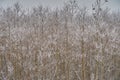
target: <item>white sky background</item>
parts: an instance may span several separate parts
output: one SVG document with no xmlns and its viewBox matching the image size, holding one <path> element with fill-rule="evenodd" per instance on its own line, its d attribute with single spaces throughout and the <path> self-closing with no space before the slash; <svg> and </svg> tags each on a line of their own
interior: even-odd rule
<svg viewBox="0 0 120 80">
<path fill-rule="evenodd" d="M 63 6 L 64 2 L 69 1 L 67 0 L 0 0 L 0 7 L 7 8 L 5 7 L 11 6 L 15 3 L 17 2 L 21 2 L 19 3 L 21 4 L 23 8 L 30 8 L 30 10 L 33 6 L 34 7 L 38 5 L 42 5 L 46 7 L 47 5 L 47 7 L 56 8 L 58 7 L 59 8 Z M 120 0 L 108 0 L 109 2 L 104 6 L 108 7 L 113 11 L 118 11 L 119 8 L 120 10 Z M 77 0 L 79 5 L 82 7 L 87 6 L 88 8 L 92 8 L 92 3 L 96 2 L 94 1 L 96 0 Z"/>
</svg>

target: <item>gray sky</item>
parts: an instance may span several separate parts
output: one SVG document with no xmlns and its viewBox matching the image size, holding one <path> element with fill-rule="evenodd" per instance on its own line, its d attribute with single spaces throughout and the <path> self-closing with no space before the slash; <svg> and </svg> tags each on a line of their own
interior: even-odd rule
<svg viewBox="0 0 120 80">
<path fill-rule="evenodd" d="M 0 0 L 0 7 L 7 8 L 5 7 L 11 6 L 16 2 L 20 2 L 22 5 L 22 7 L 27 8 L 31 8 L 35 6 L 40 5 L 47 6 L 53 8 L 59 7 L 59 8 L 64 5 L 62 4 L 68 0 Z M 105 5 L 110 8 L 112 8 L 110 9 L 114 11 L 118 11 L 118 10 L 120 7 L 120 0 L 108 0 L 109 2 Z M 89 8 L 90 8 L 92 4 L 95 0 L 78 0 L 78 3 L 81 7 L 86 6 Z"/>
</svg>

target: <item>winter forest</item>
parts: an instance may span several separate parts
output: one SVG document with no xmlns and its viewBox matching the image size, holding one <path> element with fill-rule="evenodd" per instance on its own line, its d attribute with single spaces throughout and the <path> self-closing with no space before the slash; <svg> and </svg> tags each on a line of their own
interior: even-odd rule
<svg viewBox="0 0 120 80">
<path fill-rule="evenodd" d="M 64 4 L 64 6 L 60 9 L 57 8 L 53 10 L 47 7 L 39 6 L 35 7 L 31 10 L 23 10 L 20 4 L 16 3 L 11 7 L 5 8 L 7 9 L 0 8 L 0 80 L 120 80 L 120 12 L 113 12 L 108 8 L 103 8 L 109 0 L 96 0 L 93 4 L 91 8 L 91 12 L 89 12 L 87 7 L 81 8 L 78 4 L 77 0 L 70 0 Z"/>
</svg>

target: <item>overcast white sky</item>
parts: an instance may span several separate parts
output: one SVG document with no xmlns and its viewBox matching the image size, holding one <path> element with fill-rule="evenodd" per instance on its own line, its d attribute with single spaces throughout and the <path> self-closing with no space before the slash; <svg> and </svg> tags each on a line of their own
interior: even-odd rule
<svg viewBox="0 0 120 80">
<path fill-rule="evenodd" d="M 6 8 L 7 7 L 12 5 L 17 2 L 20 2 L 24 8 L 32 8 L 34 6 L 40 5 L 47 6 L 53 8 L 59 7 L 59 8 L 63 6 L 63 3 L 67 1 L 68 0 L 0 0 L 0 7 Z M 109 2 L 105 5 L 108 6 L 110 8 L 112 8 L 110 9 L 114 11 L 118 11 L 118 10 L 120 7 L 120 0 L 108 0 Z M 91 8 L 92 3 L 96 0 L 77 0 L 79 5 L 82 6 L 80 7 L 87 6 L 89 8 Z"/>
</svg>

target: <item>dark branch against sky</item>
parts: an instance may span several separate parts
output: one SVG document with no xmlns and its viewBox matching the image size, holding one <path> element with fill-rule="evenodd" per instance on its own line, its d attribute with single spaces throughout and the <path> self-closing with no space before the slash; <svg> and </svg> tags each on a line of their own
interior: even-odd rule
<svg viewBox="0 0 120 80">
<path fill-rule="evenodd" d="M 59 8 L 63 6 L 64 2 L 69 1 L 67 0 L 0 0 L 0 7 L 7 8 L 5 7 L 11 6 L 15 3 L 17 2 L 21 2 L 19 3 L 25 8 L 30 8 L 34 7 L 38 5 L 42 5 L 46 7 L 47 5 L 47 7 L 56 8 L 58 7 Z M 120 7 L 119 3 L 120 5 L 120 0 L 107 0 L 109 1 L 106 5 L 107 8 L 108 6 L 111 10 L 115 11 L 119 9 Z M 86 6 L 90 8 L 92 4 L 92 2 L 93 4 L 95 0 L 77 0 L 79 5 L 82 7 Z"/>
</svg>

